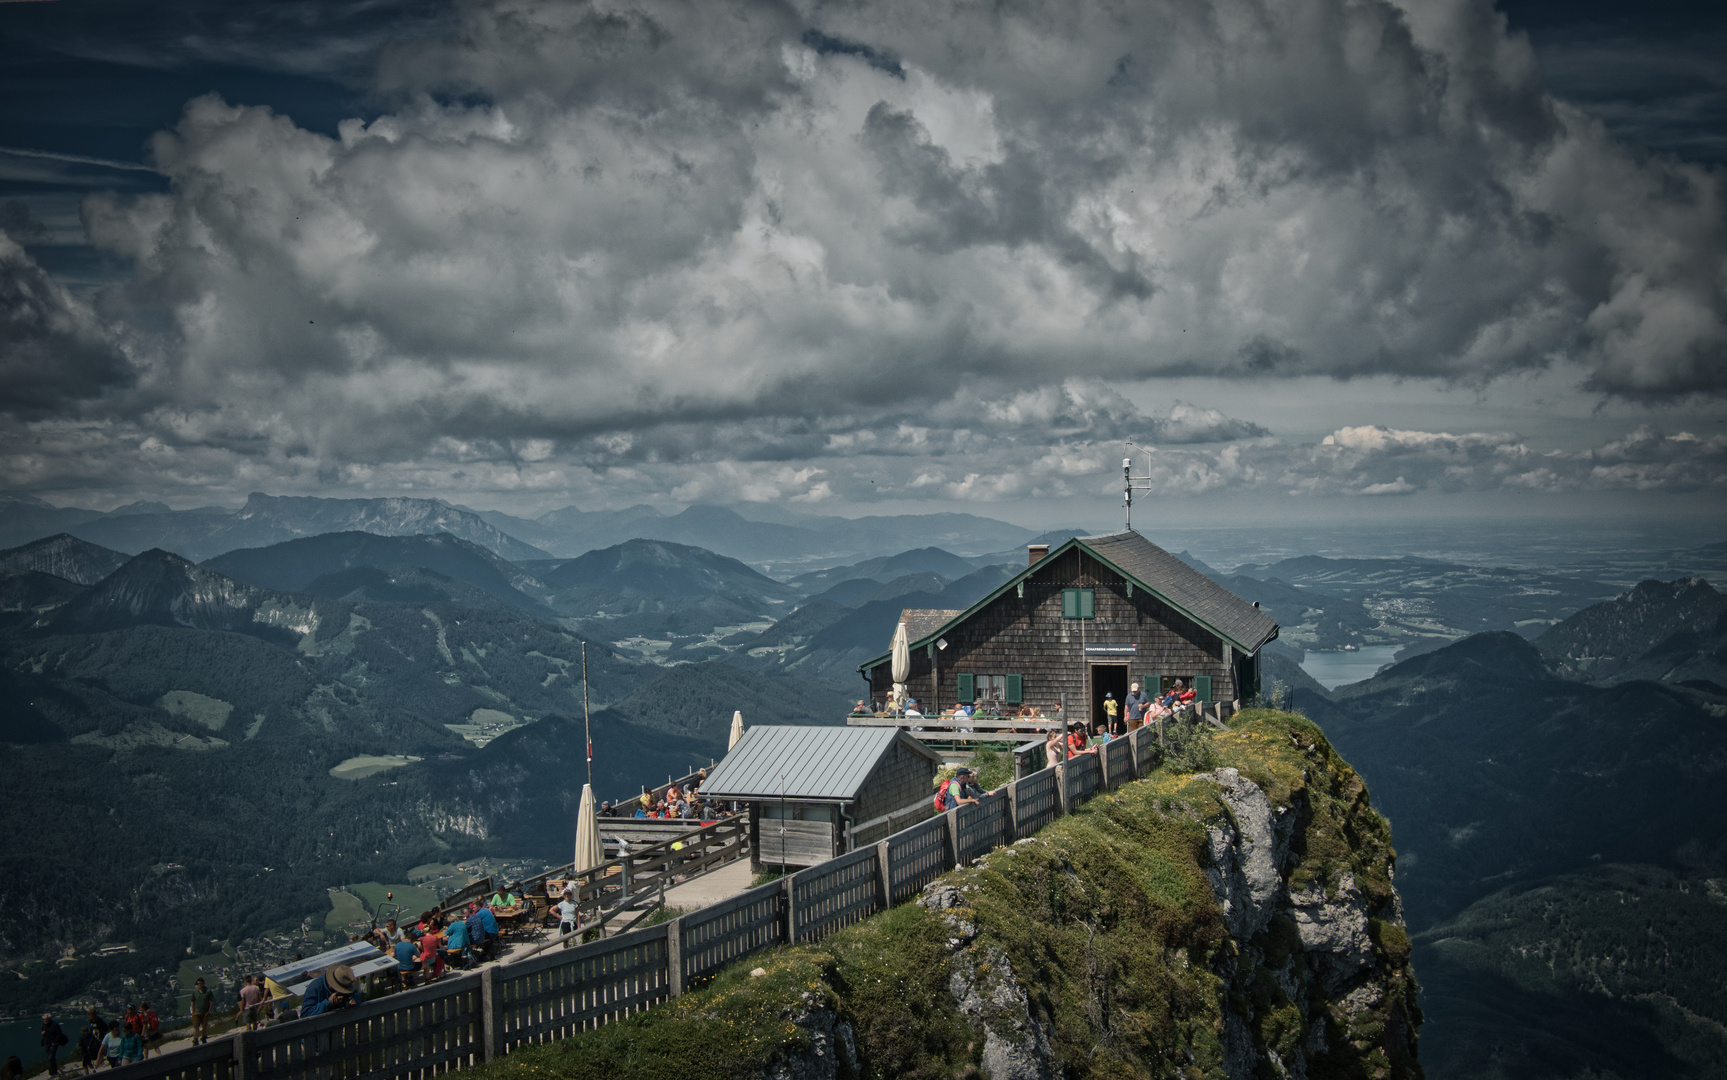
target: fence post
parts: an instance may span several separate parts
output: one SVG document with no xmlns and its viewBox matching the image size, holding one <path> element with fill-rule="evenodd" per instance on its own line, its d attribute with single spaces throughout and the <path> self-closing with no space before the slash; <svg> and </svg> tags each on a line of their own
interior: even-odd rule
<svg viewBox="0 0 1727 1080">
<path fill-rule="evenodd" d="M 1004 838 L 1003 843 L 1012 844 L 1018 837 L 1019 820 L 1017 798 L 1017 787 L 1019 782 L 1017 778 L 1003 789 L 1002 795 L 1006 800 Z"/>
<path fill-rule="evenodd" d="M 629 900 L 630 896 L 631 860 L 626 857 L 620 861 L 620 902 Z M 596 895 L 600 892 L 597 886 Z"/>
<path fill-rule="evenodd" d="M 947 867 L 951 869 L 960 867 L 960 843 L 958 819 L 958 806 L 944 813 L 948 841 L 947 850 Z"/>
<path fill-rule="evenodd" d="M 885 911 L 892 907 L 892 889 L 890 851 L 889 842 L 884 839 L 876 844 L 878 906 L 880 910 Z"/>
<path fill-rule="evenodd" d="M 501 1003 L 498 999 L 494 983 L 495 966 L 481 969 L 480 975 L 481 1007 L 478 1018 L 481 1028 L 480 1036 L 481 1060 L 487 1062 L 495 1060 L 501 1054 Z"/>
<path fill-rule="evenodd" d="M 232 1051 L 235 1063 L 234 1074 L 237 1080 L 256 1080 L 257 1072 L 254 1066 L 251 1044 L 256 1034 L 246 1030 L 239 1030 L 232 1041 Z"/>
<path fill-rule="evenodd" d="M 1066 816 L 1070 811 L 1067 777 L 1069 763 L 1065 760 L 1057 765 L 1056 777 L 1059 812 L 1059 816 Z"/>
<path fill-rule="evenodd" d="M 1104 744 L 1097 749 L 1096 754 L 1100 776 L 1099 789 L 1106 792 L 1111 789 L 1111 778 L 1107 752 L 1109 744 Z"/>
<path fill-rule="evenodd" d="M 786 946 L 794 944 L 796 939 L 795 900 L 795 893 L 793 887 L 793 875 L 782 876 L 782 901 L 784 909 L 784 917 L 783 921 Z"/>
<path fill-rule="evenodd" d="M 667 923 L 666 953 L 668 994 L 672 997 L 680 996 L 684 989 L 682 965 L 681 933 L 683 918 L 679 917 Z"/>
</svg>

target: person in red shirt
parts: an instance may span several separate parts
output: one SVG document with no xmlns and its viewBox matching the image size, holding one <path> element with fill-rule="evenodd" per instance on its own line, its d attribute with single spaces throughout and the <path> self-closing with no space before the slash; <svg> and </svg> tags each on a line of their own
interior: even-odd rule
<svg viewBox="0 0 1727 1080">
<path fill-rule="evenodd" d="M 418 958 L 423 981 L 429 981 L 441 976 L 444 966 L 442 948 L 444 937 L 437 920 L 434 916 L 424 934 L 420 937 Z"/>
<path fill-rule="evenodd" d="M 143 1038 L 144 1056 L 148 1057 L 153 1049 L 159 1057 L 161 1053 L 162 1032 L 158 1015 L 147 1002 L 141 1005 L 141 1034 Z"/>
</svg>

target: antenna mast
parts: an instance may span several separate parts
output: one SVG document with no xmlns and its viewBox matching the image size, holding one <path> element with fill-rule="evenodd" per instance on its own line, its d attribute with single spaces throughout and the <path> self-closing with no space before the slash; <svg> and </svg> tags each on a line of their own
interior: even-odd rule
<svg viewBox="0 0 1727 1080">
<path fill-rule="evenodd" d="M 1152 478 L 1149 474 L 1149 467 L 1146 475 L 1136 476 L 1132 475 L 1132 463 L 1131 452 L 1136 449 L 1144 449 L 1149 458 L 1152 449 L 1138 447 L 1129 440 L 1124 440 L 1124 457 L 1122 462 L 1124 485 L 1124 506 L 1125 528 L 1131 532 L 1131 515 L 1134 491 L 1152 491 Z"/>
</svg>

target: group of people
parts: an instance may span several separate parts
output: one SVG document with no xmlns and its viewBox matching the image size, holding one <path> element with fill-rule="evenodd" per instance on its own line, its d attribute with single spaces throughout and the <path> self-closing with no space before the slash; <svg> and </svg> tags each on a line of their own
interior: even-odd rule
<svg viewBox="0 0 1727 1080">
<path fill-rule="evenodd" d="M 1062 761 L 1064 742 L 1067 756 L 1097 752 L 1102 745 L 1114 739 L 1124 737 L 1131 731 L 1147 723 L 1161 722 L 1196 700 L 1196 693 L 1181 679 L 1174 679 L 1169 689 L 1156 696 L 1145 693 L 1137 682 L 1131 684 L 1129 693 L 1123 702 L 1117 702 L 1111 693 L 1106 693 L 1103 700 L 1103 714 L 1089 732 L 1084 723 L 1075 722 L 1049 732 L 1045 745 L 1046 763 L 1052 767 Z"/>
<path fill-rule="evenodd" d="M 631 817 L 639 819 L 674 819 L 711 820 L 725 811 L 724 805 L 701 796 L 699 789 L 707 774 L 704 768 L 696 774 L 693 782 L 686 788 L 674 782 L 662 793 L 658 794 L 644 786 L 640 795 L 634 800 L 615 805 L 608 801 L 601 804 L 596 814 L 601 817 Z"/>
<path fill-rule="evenodd" d="M 77 1043 L 84 1071 L 88 1072 L 102 1065 L 112 1068 L 141 1061 L 151 1052 L 161 1053 L 162 1032 L 160 1019 L 149 1003 L 128 1005 L 125 1016 L 120 1020 L 106 1021 L 93 1006 Z M 51 1014 L 43 1013 L 40 1041 L 50 1076 L 60 1075 L 58 1054 L 71 1041 Z"/>
<path fill-rule="evenodd" d="M 1197 695 L 1181 678 L 1175 678 L 1168 689 L 1156 695 L 1145 693 L 1138 682 L 1132 683 L 1125 701 L 1118 707 L 1111 694 L 1105 693 L 1104 706 L 1105 716 L 1101 724 L 1111 734 L 1118 737 L 1148 722 L 1157 722 L 1171 717 L 1175 711 L 1194 702 Z"/>
<path fill-rule="evenodd" d="M 986 794 L 979 784 L 977 773 L 969 767 L 959 767 L 950 779 L 939 781 L 933 803 L 936 812 L 945 812 L 963 805 L 977 805 Z"/>
<path fill-rule="evenodd" d="M 404 987 L 411 985 L 417 975 L 423 981 L 430 981 L 441 976 L 446 968 L 466 969 L 494 959 L 501 928 L 494 910 L 513 909 L 521 904 L 520 884 L 497 891 L 490 899 L 471 901 L 464 910 L 445 914 L 432 910 L 423 913 L 415 925 L 407 928 L 398 927 L 395 920 L 388 920 L 383 930 L 381 947 L 396 960 L 396 976 Z"/>
</svg>

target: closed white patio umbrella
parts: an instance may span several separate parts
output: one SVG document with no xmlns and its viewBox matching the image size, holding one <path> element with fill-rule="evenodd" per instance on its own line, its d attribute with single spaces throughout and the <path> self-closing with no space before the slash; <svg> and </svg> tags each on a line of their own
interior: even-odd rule
<svg viewBox="0 0 1727 1080">
<path fill-rule="evenodd" d="M 903 705 L 906 698 L 906 683 L 909 679 L 911 666 L 908 635 L 905 622 L 898 624 L 892 644 L 891 657 L 891 673 L 894 684 L 894 692 L 896 703 Z"/>
<path fill-rule="evenodd" d="M 735 747 L 744 734 L 745 730 L 741 710 L 734 712 L 729 735 L 728 750 Z"/>
<path fill-rule="evenodd" d="M 604 859 L 603 850 L 597 824 L 597 812 L 591 785 L 584 784 L 578 815 L 574 861 L 574 871 L 578 874 L 599 865 Z"/>
</svg>

